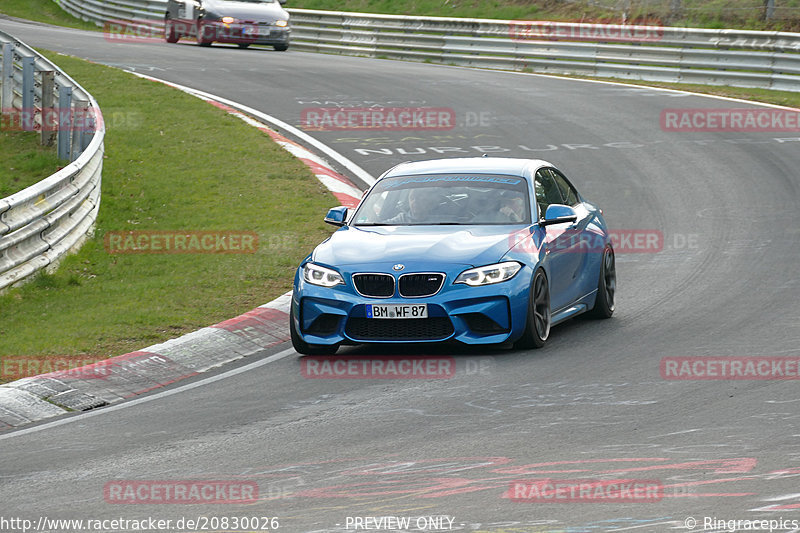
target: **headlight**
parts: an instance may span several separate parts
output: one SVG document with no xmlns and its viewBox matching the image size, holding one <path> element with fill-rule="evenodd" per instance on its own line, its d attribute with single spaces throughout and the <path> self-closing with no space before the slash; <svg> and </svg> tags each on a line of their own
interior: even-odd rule
<svg viewBox="0 0 800 533">
<path fill-rule="evenodd" d="M 221 21 L 226 24 L 231 24 L 237 21 L 236 20 L 234 17 L 227 16 L 223 16 L 225 17 L 222 17 Z"/>
<path fill-rule="evenodd" d="M 344 280 L 340 274 L 334 270 L 311 263 L 307 263 L 303 268 L 303 278 L 309 283 L 316 285 L 327 287 L 333 287 L 340 284 L 344 284 Z"/>
<path fill-rule="evenodd" d="M 286 20 L 277 20 L 275 23 L 276 26 L 281 27 L 285 27 L 288 25 L 288 21 Z"/>
<path fill-rule="evenodd" d="M 453 283 L 462 283 L 471 286 L 482 286 L 502 282 L 512 278 L 522 267 L 522 264 L 514 261 L 510 261 L 471 269 L 462 272 Z"/>
</svg>

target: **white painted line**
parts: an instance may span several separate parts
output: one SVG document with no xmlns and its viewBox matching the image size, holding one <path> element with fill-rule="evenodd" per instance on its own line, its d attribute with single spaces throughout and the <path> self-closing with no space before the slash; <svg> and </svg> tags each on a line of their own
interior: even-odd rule
<svg viewBox="0 0 800 533">
<path fill-rule="evenodd" d="M 111 406 L 102 408 L 37 426 L 0 435 L 0 441 L 48 429 L 88 418 L 105 414 L 155 400 L 170 396 L 234 376 L 282 359 L 297 352 L 290 348 L 273 355 L 238 368 L 185 385 Z"/>
<path fill-rule="evenodd" d="M 660 525 L 675 525 L 680 522 L 673 520 L 668 521 L 644 524 L 608 530 L 610 532 L 624 531 L 628 531 L 636 529 L 640 529 L 646 527 L 650 527 Z"/>
<path fill-rule="evenodd" d="M 793 111 L 797 111 L 797 108 L 795 108 L 762 102 L 697 92 L 681 89 L 675 89 L 639 84 L 627 83 L 623 81 L 613 81 L 572 77 L 568 75 L 554 75 L 538 73 L 530 73 L 514 71 L 490 69 L 476 67 L 436 64 L 437 67 L 456 69 L 479 70 L 515 75 L 539 77 L 599 84 L 615 85 L 632 88 L 647 89 L 684 95 L 696 96 L 772 108 Z M 719 85 L 706 85 L 707 87 L 718 88 L 724 88 L 729 86 Z M 734 89 L 747 89 L 740 87 L 731 87 Z M 666 82 L 669 83 L 678 83 L 676 82 Z"/>
</svg>

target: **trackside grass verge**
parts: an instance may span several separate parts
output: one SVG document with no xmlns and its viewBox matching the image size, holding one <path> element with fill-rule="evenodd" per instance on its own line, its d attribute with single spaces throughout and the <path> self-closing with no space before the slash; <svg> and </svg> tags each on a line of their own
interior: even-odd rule
<svg viewBox="0 0 800 533">
<path fill-rule="evenodd" d="M 39 133 L 0 130 L 0 199 L 4 198 L 40 181 L 59 170 L 66 162 L 58 160 L 54 147 L 41 147 Z"/>
<path fill-rule="evenodd" d="M 95 96 L 104 114 L 107 129 L 101 205 L 95 236 L 75 255 L 67 257 L 53 275 L 39 275 L 33 281 L 0 296 L 0 364 L 4 356 L 85 355 L 100 359 L 129 352 L 243 313 L 290 290 L 294 270 L 304 256 L 330 233 L 322 221 L 326 209 L 338 203 L 301 163 L 274 143 L 267 135 L 219 109 L 165 85 L 143 80 L 121 71 L 50 52 L 44 53 Z M 254 253 L 108 253 L 104 240 L 107 233 L 131 230 L 151 231 L 255 233 L 259 240 Z"/>
<path fill-rule="evenodd" d="M 678 4 L 681 9 L 675 10 L 675 2 L 671 0 L 628 0 L 624 2 L 609 0 L 558 1 L 554 0 L 462 0 L 454 1 L 432 0 L 409 0 L 402 2 L 394 0 L 290 0 L 286 7 L 326 10 L 409 15 L 480 18 L 517 20 L 549 20 L 591 22 L 622 23 L 624 12 L 629 23 L 644 23 L 656 25 L 683 26 L 714 28 L 736 28 L 796 31 L 800 28 L 800 0 L 784 0 L 776 3 L 778 7 L 773 14 L 773 19 L 767 23 L 764 19 L 764 3 L 751 0 L 682 0 Z"/>
<path fill-rule="evenodd" d="M 82 29 L 99 29 L 95 24 L 74 17 L 65 11 L 58 5 L 57 1 L 51 0 L 3 0 L 0 3 L 0 13 L 26 19 L 56 25 Z"/>
<path fill-rule="evenodd" d="M 782 0 L 776 3 L 777 7 L 771 21 L 764 21 L 764 2 L 752 0 L 683 0 L 678 3 L 680 9 L 676 11 L 672 0 L 630 0 L 624 3 L 613 0 L 589 0 L 568 2 L 553 0 L 461 0 L 457 1 L 429 0 L 409 0 L 401 3 L 396 0 L 290 0 L 285 7 L 340 11 L 429 16 L 505 19 L 510 20 L 547 20 L 622 23 L 624 10 L 628 22 L 642 22 L 659 25 L 717 28 L 735 28 L 788 31 L 800 31 L 800 0 Z M 0 13 L 55 24 L 86 29 L 99 29 L 93 25 L 75 18 L 60 9 L 55 0 L 1 0 Z"/>
</svg>

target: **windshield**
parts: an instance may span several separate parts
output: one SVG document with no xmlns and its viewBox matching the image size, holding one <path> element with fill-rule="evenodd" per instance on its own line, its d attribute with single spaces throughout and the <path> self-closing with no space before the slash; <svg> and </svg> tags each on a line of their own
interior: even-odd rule
<svg viewBox="0 0 800 533">
<path fill-rule="evenodd" d="M 530 224 L 531 217 L 527 183 L 524 178 L 509 176 L 477 174 L 447 174 L 449 175 L 409 176 L 385 178 L 377 183 L 360 205 L 351 223 L 356 226 L 383 225 L 439 225 L 448 224 L 471 225 Z"/>
</svg>

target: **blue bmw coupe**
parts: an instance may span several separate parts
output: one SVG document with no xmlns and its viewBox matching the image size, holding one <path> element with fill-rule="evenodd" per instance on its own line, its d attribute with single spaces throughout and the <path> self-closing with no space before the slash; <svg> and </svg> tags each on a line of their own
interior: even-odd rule
<svg viewBox="0 0 800 533">
<path fill-rule="evenodd" d="M 551 326 L 585 312 L 604 319 L 613 315 L 616 286 L 615 255 L 601 210 L 584 199 L 566 177 L 550 163 L 539 160 L 481 157 L 402 163 L 383 174 L 364 196 L 355 211 L 342 207 L 331 209 L 324 220 L 340 228 L 303 260 L 295 276 L 291 306 L 290 329 L 293 346 L 299 354 L 332 354 L 343 344 L 431 342 L 456 341 L 468 344 L 497 344 L 513 342 L 519 348 L 541 348 L 548 338 Z"/>
</svg>

